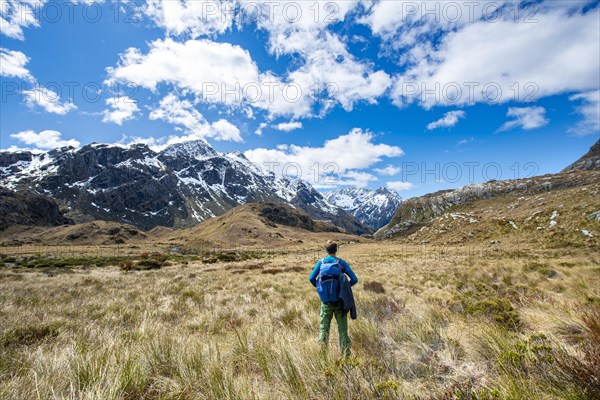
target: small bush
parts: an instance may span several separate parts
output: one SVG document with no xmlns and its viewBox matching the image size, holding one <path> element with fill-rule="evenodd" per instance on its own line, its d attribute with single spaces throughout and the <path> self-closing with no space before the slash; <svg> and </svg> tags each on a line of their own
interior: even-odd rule
<svg viewBox="0 0 600 400">
<path fill-rule="evenodd" d="M 160 269 L 163 265 L 163 263 L 159 261 L 151 259 L 143 259 L 145 260 L 141 260 L 135 265 L 135 269 L 140 270 Z"/>
<path fill-rule="evenodd" d="M 522 325 L 518 312 L 514 308 L 512 304 L 508 299 L 495 297 L 494 296 L 479 298 L 469 293 L 455 296 L 454 301 L 451 308 L 459 312 L 469 315 L 485 317 L 510 330 L 518 330 Z"/>
<path fill-rule="evenodd" d="M 120 268 L 124 271 L 128 271 L 132 269 L 134 264 L 132 260 L 122 260 L 120 264 Z"/>
<path fill-rule="evenodd" d="M 58 324 L 46 324 L 42 325 L 30 325 L 13 329 L 5 333 L 0 339 L 1 347 L 6 348 L 34 345 L 48 338 L 52 338 L 57 336 L 59 331 L 60 325 Z"/>
<path fill-rule="evenodd" d="M 283 269 L 272 268 L 268 268 L 261 271 L 261 273 L 265 274 L 269 274 L 273 275 L 281 273 L 285 272 L 284 271 Z"/>
<path fill-rule="evenodd" d="M 378 297 L 370 301 L 362 302 L 360 305 L 360 313 L 375 321 L 388 321 L 404 311 L 405 307 L 405 302 L 401 300 L 398 300 L 392 297 Z"/>
<path fill-rule="evenodd" d="M 454 385 L 440 398 L 436 396 L 436 400 L 454 400 L 458 399 L 471 400 L 500 400 L 501 398 L 499 390 L 485 387 L 478 387 L 470 380 L 463 383 L 458 383 Z"/>
<path fill-rule="evenodd" d="M 367 281 L 369 282 L 365 282 L 363 286 L 365 290 L 374 292 L 380 294 L 386 293 L 385 292 L 385 290 L 383 286 L 380 282 L 376 281 Z"/>
</svg>

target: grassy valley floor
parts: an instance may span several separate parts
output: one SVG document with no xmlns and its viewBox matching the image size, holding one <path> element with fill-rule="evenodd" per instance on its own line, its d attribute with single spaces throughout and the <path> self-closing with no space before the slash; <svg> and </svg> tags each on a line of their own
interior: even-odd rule
<svg viewBox="0 0 600 400">
<path fill-rule="evenodd" d="M 593 399 L 600 395 L 600 256 L 586 249 L 544 250 L 540 248 L 421 246 L 390 242 L 347 243 L 338 254 L 349 261 L 360 280 L 354 291 L 358 306 L 358 319 L 350 322 L 353 356 L 346 361 L 340 358 L 335 322 L 332 327 L 329 352 L 323 354 L 317 342 L 320 301 L 307 279 L 310 269 L 322 254 L 313 246 L 289 250 L 217 253 L 202 256 L 145 254 L 93 257 L 86 255 L 75 262 L 61 262 L 61 258 L 23 258 L 4 254 L 0 274 L 0 398 L 7 399 L 420 399 Z"/>
</svg>

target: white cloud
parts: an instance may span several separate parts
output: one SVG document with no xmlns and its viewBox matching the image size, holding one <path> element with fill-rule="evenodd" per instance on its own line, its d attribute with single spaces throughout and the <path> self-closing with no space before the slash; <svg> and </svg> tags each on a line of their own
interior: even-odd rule
<svg viewBox="0 0 600 400">
<path fill-rule="evenodd" d="M 221 34 L 231 28 L 233 20 L 232 16 L 224 13 L 228 10 L 234 10 L 236 1 L 196 0 L 187 1 L 177 0 L 147 0 L 146 5 L 143 9 L 143 12 L 154 21 L 157 25 L 165 30 L 168 35 L 188 35 L 193 38 L 205 35 L 210 35 Z"/>
<path fill-rule="evenodd" d="M 599 8 L 595 8 L 585 14 L 579 9 L 574 11 L 568 7 L 545 5 L 551 3 L 565 4 L 569 2 L 546 2 L 540 12 L 535 15 L 536 23 L 528 23 L 521 20 L 515 22 L 509 15 L 493 22 L 480 20 L 460 27 L 443 35 L 435 45 L 430 41 L 415 41 L 403 61 L 409 65 L 406 72 L 397 76 L 391 96 L 398 106 L 415 101 L 427 108 L 437 105 L 461 105 L 481 102 L 500 103 L 511 101 L 529 102 L 543 97 L 568 92 L 599 89 L 600 49 L 598 45 L 598 32 L 600 28 Z M 438 31 L 425 31 L 428 36 Z"/>
<path fill-rule="evenodd" d="M 321 182 L 317 182 L 317 187 L 321 188 L 334 188 L 340 186 L 346 186 L 357 187 L 362 188 L 368 186 L 372 181 L 376 181 L 377 177 L 369 173 L 362 171 L 348 171 L 341 176 L 339 180 L 332 180 L 329 184 L 327 181 Z"/>
<path fill-rule="evenodd" d="M 241 100 L 241 86 L 259 81 L 259 73 L 256 65 L 248 52 L 239 46 L 226 43 L 219 43 L 208 40 L 190 40 L 180 43 L 168 38 L 163 40 L 159 39 L 149 43 L 150 49 L 145 55 L 138 48 L 129 48 L 121 55 L 119 64 L 115 67 L 106 68 L 110 78 L 105 83 L 110 84 L 121 81 L 134 83 L 155 91 L 157 86 L 161 82 L 172 84 L 183 89 L 189 90 L 201 96 L 207 101 L 233 104 Z M 223 87 L 234 94 L 221 97 L 210 94 L 215 90 Z"/>
<path fill-rule="evenodd" d="M 103 122 L 111 122 L 121 126 L 124 121 L 130 120 L 135 118 L 135 114 L 139 111 L 136 101 L 126 96 L 122 96 L 120 97 L 111 97 L 106 100 L 106 104 L 110 106 L 111 110 L 107 109 L 103 111 Z"/>
<path fill-rule="evenodd" d="M 0 33 L 14 39 L 20 40 L 24 40 L 23 28 L 32 27 L 39 27 L 39 23 L 37 19 L 36 15 L 42 8 L 47 0 L 38 0 L 34 1 L 28 0 L 2 0 L 0 3 Z"/>
<path fill-rule="evenodd" d="M 60 132 L 52 130 L 45 130 L 37 133 L 32 130 L 29 130 L 9 135 L 12 137 L 28 145 L 32 145 L 37 148 L 47 150 L 67 146 L 80 147 L 80 142 L 74 139 L 66 140 L 62 140 Z"/>
<path fill-rule="evenodd" d="M 291 121 L 293 122 L 281 123 L 280 123 L 274 126 L 274 128 L 281 131 L 288 132 L 293 130 L 300 129 L 304 126 L 301 122 Z"/>
<path fill-rule="evenodd" d="M 516 128 L 521 128 L 525 130 L 529 130 L 538 128 L 547 125 L 549 121 L 545 117 L 546 108 L 540 107 L 528 107 L 522 108 L 510 107 L 507 113 L 507 117 L 513 117 L 513 120 L 509 120 L 503 124 L 499 131 L 504 131 Z"/>
<path fill-rule="evenodd" d="M 457 145 L 465 145 L 470 143 L 474 141 L 474 137 L 470 137 L 463 139 L 458 142 Z"/>
<path fill-rule="evenodd" d="M 71 101 L 61 102 L 60 97 L 54 90 L 38 85 L 36 85 L 33 89 L 24 91 L 22 92 L 25 97 L 25 101 L 28 106 L 33 107 L 37 105 L 41 107 L 48 112 L 60 115 L 64 115 L 73 110 L 78 109 Z"/>
<path fill-rule="evenodd" d="M 338 35 L 327 31 L 328 25 L 341 21 L 359 4 L 358 0 L 335 2 L 298 2 L 294 1 L 272 2 L 238 1 L 242 11 L 222 16 L 219 11 L 230 8 L 232 1 L 218 2 L 203 1 L 193 2 L 175 1 L 151 1 L 144 11 L 170 34 L 196 38 L 201 35 L 223 32 L 231 27 L 231 20 L 236 18 L 241 30 L 249 18 L 268 33 L 270 52 L 276 55 L 287 54 L 298 58 L 299 67 L 280 77 L 269 71 L 260 72 L 247 51 L 236 45 L 213 42 L 206 39 L 177 43 L 170 39 L 151 41 L 149 53 L 143 54 L 139 49 L 131 48 L 121 55 L 121 62 L 116 66 L 108 69 L 108 84 L 123 81 L 131 82 L 153 90 L 161 82 L 172 84 L 185 91 L 191 91 L 203 101 L 241 107 L 250 106 L 267 111 L 270 116 L 289 116 L 296 118 L 323 115 L 337 104 L 350 111 L 358 101 L 373 104 L 390 88 L 393 79 L 382 70 L 374 70 L 372 63 L 361 61 L 351 54 Z M 220 10 L 206 13 L 206 7 L 216 6 Z M 247 16 L 244 12 L 259 12 L 258 17 Z M 300 17 L 295 19 L 296 11 Z"/>
<path fill-rule="evenodd" d="M 409 182 L 399 181 L 390 181 L 392 182 L 387 182 L 387 187 L 389 188 L 397 191 L 410 190 L 414 188 L 413 184 Z"/>
<path fill-rule="evenodd" d="M 432 122 L 427 125 L 427 130 L 431 130 L 443 127 L 450 127 L 454 126 L 458 123 L 459 119 L 465 118 L 466 112 L 459 110 L 455 111 L 446 112 L 443 117 L 436 121 Z"/>
<path fill-rule="evenodd" d="M 224 119 L 221 119 L 211 124 L 211 129 L 215 132 L 215 136 L 216 140 L 225 140 L 239 142 L 243 142 L 239 129 L 228 121 Z"/>
<path fill-rule="evenodd" d="M 574 95 L 569 98 L 572 101 L 578 101 L 582 103 L 575 107 L 576 112 L 584 118 L 568 131 L 580 136 L 600 132 L 600 91 L 596 90 Z"/>
<path fill-rule="evenodd" d="M 392 176 L 398 174 L 401 170 L 400 168 L 392 165 L 387 165 L 386 167 L 382 168 L 375 168 L 374 171 L 379 174 L 385 176 Z"/>
<path fill-rule="evenodd" d="M 375 70 L 372 64 L 359 59 L 349 52 L 346 45 L 337 34 L 328 30 L 328 26 L 343 21 L 360 4 L 359 0 L 335 1 L 322 1 L 307 2 L 289 1 L 277 2 L 277 11 L 265 14 L 258 20 L 258 26 L 268 33 L 270 52 L 278 56 L 284 54 L 296 56 L 301 60 L 300 66 L 289 73 L 287 79 L 302 88 L 303 101 L 320 106 L 318 114 L 323 115 L 338 103 L 346 110 L 351 110 L 356 103 L 363 101 L 373 104 L 385 93 L 392 83 L 390 76 L 382 70 Z M 268 10 L 268 2 L 259 2 L 261 10 Z M 250 0 L 243 0 L 242 4 L 254 3 Z M 299 15 L 291 19 L 290 15 Z"/>
<path fill-rule="evenodd" d="M 216 140 L 224 140 L 242 142 L 239 129 L 224 119 L 219 120 L 211 124 L 205 118 L 193 105 L 190 101 L 179 99 L 175 94 L 169 94 L 162 99 L 158 107 L 151 111 L 149 118 L 152 120 L 162 120 L 176 126 L 186 134 L 185 136 L 173 136 L 168 139 L 167 144 L 183 142 L 200 138 L 213 138 Z"/>
<path fill-rule="evenodd" d="M 120 57 L 120 61 L 117 66 L 107 68 L 108 78 L 105 83 L 111 85 L 121 82 L 129 82 L 156 91 L 158 83 L 172 84 L 186 93 L 191 92 L 202 102 L 244 108 L 250 106 L 267 110 L 274 115 L 283 115 L 300 116 L 310 113 L 311 101 L 301 89 L 298 96 L 298 85 L 287 84 L 269 72 L 261 73 L 248 51 L 237 45 L 215 42 L 205 39 L 188 41 L 180 43 L 168 38 L 163 40 L 159 39 L 150 43 L 150 49 L 145 55 L 138 48 L 129 48 Z"/>
<path fill-rule="evenodd" d="M 325 113 L 338 102 L 346 111 L 352 110 L 355 104 L 362 101 L 371 104 L 376 104 L 378 98 L 382 96 L 392 84 L 390 76 L 382 70 L 375 71 L 371 64 L 360 61 L 349 52 L 345 44 L 341 42 L 338 36 L 327 32 L 319 33 L 299 31 L 291 33 L 287 40 L 294 42 L 302 43 L 301 53 L 305 60 L 305 64 L 289 74 L 289 80 L 299 85 L 307 96 L 311 97 L 311 101 L 317 101 L 313 97 L 323 96 L 326 100 L 322 105 L 321 115 Z M 315 84 L 322 83 L 321 87 L 315 90 Z M 294 53 L 293 49 L 287 49 L 290 53 Z"/>
<path fill-rule="evenodd" d="M 259 148 L 246 151 L 245 155 L 263 169 L 271 170 L 279 176 L 288 176 L 297 172 L 304 179 L 313 183 L 317 187 L 328 187 L 365 182 L 376 178 L 362 170 L 366 169 L 379 162 L 384 157 L 397 157 L 405 154 L 400 147 L 383 144 L 375 144 L 371 133 L 355 128 L 347 134 L 327 141 L 320 147 L 315 147 L 291 145 L 274 149 Z"/>
<path fill-rule="evenodd" d="M 261 123 L 260 123 L 258 127 L 255 131 L 255 133 L 256 135 L 261 136 L 263 132 L 263 129 L 267 127 L 268 125 L 267 123 L 263 122 Z"/>
<path fill-rule="evenodd" d="M 0 48 L 0 76 L 10 77 L 14 77 L 30 81 L 34 81 L 34 79 L 26 67 L 24 66 L 28 63 L 29 59 L 24 53 L 17 51 L 10 50 L 5 48 Z"/>
</svg>

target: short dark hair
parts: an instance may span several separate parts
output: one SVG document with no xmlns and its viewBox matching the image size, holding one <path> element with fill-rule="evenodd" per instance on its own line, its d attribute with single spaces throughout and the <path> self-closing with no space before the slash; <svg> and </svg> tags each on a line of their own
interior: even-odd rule
<svg viewBox="0 0 600 400">
<path fill-rule="evenodd" d="M 337 252 L 337 243 L 334 241 L 329 240 L 325 245 L 324 247 L 327 253 L 329 254 L 333 254 Z"/>
</svg>

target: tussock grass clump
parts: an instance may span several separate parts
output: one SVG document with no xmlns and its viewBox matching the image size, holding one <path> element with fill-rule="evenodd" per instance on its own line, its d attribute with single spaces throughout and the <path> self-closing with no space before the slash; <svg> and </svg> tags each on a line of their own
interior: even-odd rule
<svg viewBox="0 0 600 400">
<path fill-rule="evenodd" d="M 28 346 L 35 345 L 46 339 L 50 339 L 57 336 L 62 325 L 59 323 L 54 323 L 50 324 L 33 324 L 14 328 L 4 333 L 0 338 L 0 345 L 4 348 L 14 348 L 22 346 Z"/>
<path fill-rule="evenodd" d="M 576 347 L 572 353 L 565 350 L 559 352 L 557 356 L 557 364 L 565 373 L 570 381 L 576 384 L 588 398 L 600 398 L 600 305 L 594 305 L 584 312 L 582 317 L 584 325 L 583 329 L 577 331 L 578 338 Z"/>
<path fill-rule="evenodd" d="M 371 291 L 375 293 L 381 294 L 385 293 L 385 288 L 384 290 L 383 284 L 377 281 L 366 281 L 363 286 L 365 290 Z"/>
<path fill-rule="evenodd" d="M 274 275 L 279 274 L 285 272 L 285 270 L 281 268 L 266 268 L 261 271 L 262 274 L 267 274 Z"/>
</svg>

